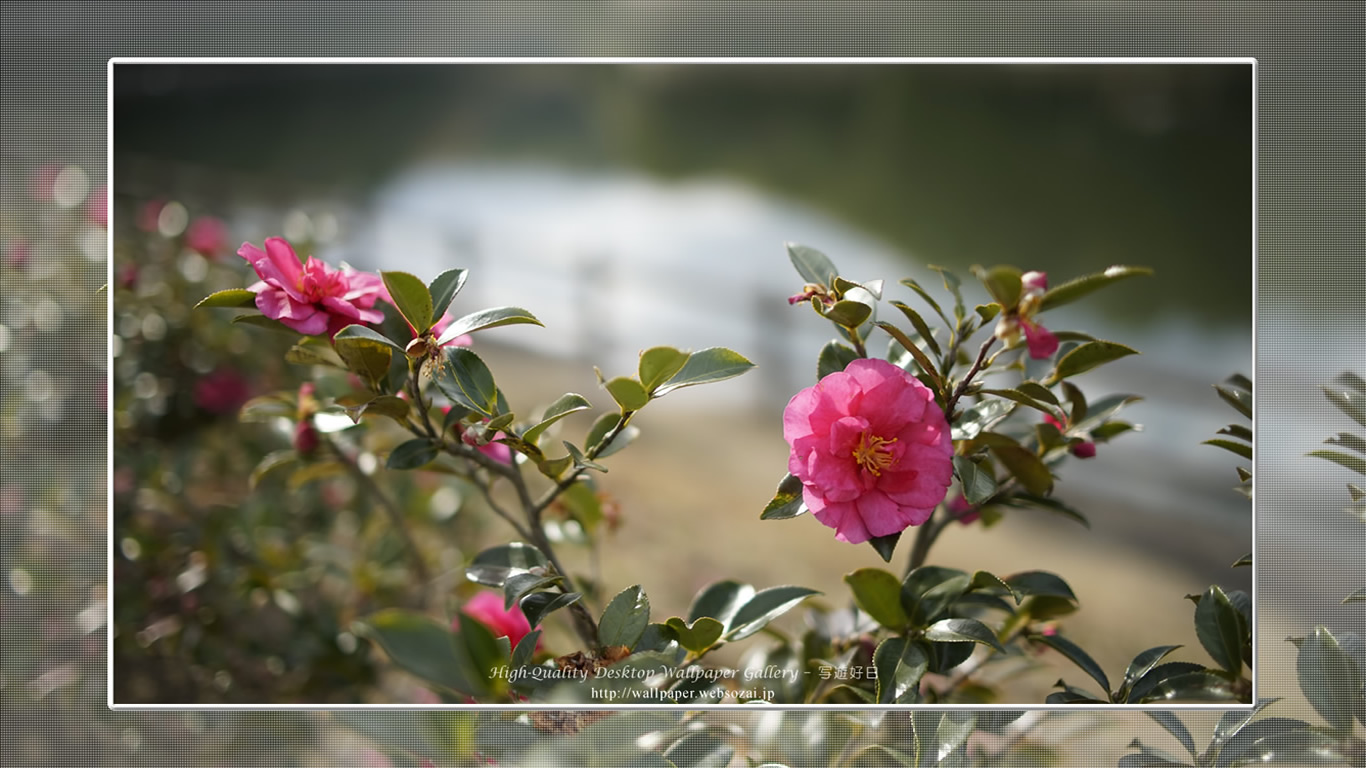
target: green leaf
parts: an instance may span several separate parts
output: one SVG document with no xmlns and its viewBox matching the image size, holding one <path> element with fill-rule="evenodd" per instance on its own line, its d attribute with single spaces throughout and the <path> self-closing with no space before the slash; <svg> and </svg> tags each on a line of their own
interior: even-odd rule
<svg viewBox="0 0 1366 768">
<path fill-rule="evenodd" d="M 901 603 L 913 626 L 924 626 L 934 621 L 956 600 L 967 591 L 972 581 L 967 573 L 961 570 L 936 566 L 922 566 L 911 571 L 903 580 L 900 595 Z"/>
<path fill-rule="evenodd" d="M 1089 528 L 1089 521 L 1079 512 L 1056 499 L 1022 493 L 1011 496 L 1008 500 L 1008 505 L 1017 507 L 1022 506 L 1031 507 L 1055 513 L 1073 520 Z"/>
<path fill-rule="evenodd" d="M 1077 598 L 1068 584 L 1060 577 L 1052 573 L 1041 571 L 1026 571 L 1005 577 L 1004 582 L 1010 587 L 1012 591 L 1022 596 L 1046 596 L 1059 597 L 1077 602 Z"/>
<path fill-rule="evenodd" d="M 562 577 L 558 575 L 544 575 L 528 572 L 510 574 L 503 584 L 504 596 L 504 610 L 511 610 L 512 606 L 530 592 L 544 590 L 562 581 Z"/>
<path fill-rule="evenodd" d="M 1248 553 L 1232 563 L 1230 567 L 1237 567 L 1250 566 L 1253 564 L 1252 553 Z"/>
<path fill-rule="evenodd" d="M 1210 445 L 1224 449 L 1249 460 L 1253 458 L 1253 450 L 1251 445 L 1235 441 L 1217 438 L 1214 438 L 1203 441 L 1204 444 Z"/>
<path fill-rule="evenodd" d="M 1337 639 L 1323 626 L 1319 626 L 1300 645 L 1296 663 L 1299 685 L 1309 703 L 1334 730 L 1343 734 L 1351 734 L 1353 717 L 1363 717 L 1362 672 L 1340 645 Z"/>
<path fill-rule="evenodd" d="M 443 359 L 435 374 L 434 380 L 441 392 L 456 404 L 488 417 L 496 416 L 497 389 L 491 372 L 479 356 L 470 350 L 462 347 L 449 347 L 442 350 Z"/>
<path fill-rule="evenodd" d="M 256 422 L 269 422 L 281 418 L 288 418 L 293 419 L 297 414 L 297 406 L 292 400 L 276 395 L 266 395 L 252 398 L 241 406 L 238 417 L 240 421 L 245 423 Z"/>
<path fill-rule="evenodd" d="M 821 351 L 818 358 L 818 380 L 823 379 L 831 373 L 843 371 L 847 365 L 858 358 L 857 353 L 851 348 L 837 341 L 830 341 Z"/>
<path fill-rule="evenodd" d="M 869 543 L 879 555 L 884 562 L 890 562 L 896 546 L 901 536 L 901 531 L 893 534 L 870 538 Z"/>
<path fill-rule="evenodd" d="M 1222 589 L 1213 584 L 1204 594 L 1196 607 L 1195 622 L 1197 636 L 1207 652 L 1220 666 L 1231 673 L 1238 674 L 1242 668 L 1242 617 Z"/>
<path fill-rule="evenodd" d="M 520 606 L 529 623 L 532 628 L 539 626 L 546 616 L 555 611 L 577 602 L 582 599 L 582 595 L 576 592 L 561 594 L 546 592 L 533 592 L 522 599 Z"/>
<path fill-rule="evenodd" d="M 285 353 L 285 361 L 292 364 L 306 366 L 322 365 L 338 368 L 345 370 L 346 364 L 332 348 L 319 348 L 297 344 Z M 315 337 L 302 337 L 307 340 Z"/>
<path fill-rule="evenodd" d="M 256 292 L 244 289 L 229 289 L 215 292 L 206 297 L 196 304 L 194 308 L 250 308 L 255 307 Z"/>
<path fill-rule="evenodd" d="M 1108 268 L 1103 272 L 1082 276 L 1059 285 L 1047 291 L 1042 298 L 1040 310 L 1048 310 L 1072 302 L 1094 291 L 1123 279 L 1136 276 L 1149 276 L 1154 273 L 1150 268 L 1115 265 Z"/>
<path fill-rule="evenodd" d="M 680 768 L 726 768 L 730 763 L 736 749 L 706 731 L 693 731 L 668 747 L 664 754 L 670 765 Z"/>
<path fill-rule="evenodd" d="M 1281 700 L 1279 697 L 1269 699 L 1260 699 L 1251 709 L 1231 711 L 1224 713 L 1216 725 L 1211 736 L 1210 752 L 1222 752 L 1224 744 L 1250 724 L 1253 719 L 1269 705 Z M 1220 759 L 1219 764 L 1226 764 L 1227 760 Z M 1309 724 L 1298 721 L 1303 727 Z M 1229 753 L 1228 758 L 1235 757 Z"/>
<path fill-rule="evenodd" d="M 1346 596 L 1341 602 L 1341 604 L 1347 604 L 1353 602 L 1361 602 L 1366 601 L 1366 588 L 1361 588 Z"/>
<path fill-rule="evenodd" d="M 531 662 L 535 652 L 536 645 L 540 638 L 542 629 L 534 629 L 519 640 L 511 655 L 509 666 L 514 669 L 524 667 Z"/>
<path fill-rule="evenodd" d="M 710 617 L 720 622 L 728 629 L 732 626 L 731 622 L 738 610 L 752 599 L 756 593 L 752 586 L 731 580 L 723 580 L 711 584 L 699 591 L 690 605 L 687 621 L 694 622 L 701 617 Z"/>
<path fill-rule="evenodd" d="M 915 281 L 909 278 L 899 281 L 904 285 L 910 288 L 918 294 L 936 312 L 946 325 L 951 327 L 955 324 L 942 309 L 935 299 L 921 286 Z"/>
<path fill-rule="evenodd" d="M 953 465 L 959 477 L 965 500 L 973 506 L 981 505 L 997 493 L 998 487 L 994 478 L 991 473 L 983 470 L 976 464 L 966 457 L 954 455 L 953 460 Z"/>
<path fill-rule="evenodd" d="M 368 339 L 353 337 L 341 338 L 340 334 L 334 341 L 334 348 L 345 363 L 348 369 L 356 374 L 373 390 L 379 390 L 387 379 L 393 353 L 390 346 Z"/>
<path fill-rule="evenodd" d="M 1179 758 L 1164 751 L 1149 747 L 1136 738 L 1128 744 L 1128 748 L 1140 750 L 1135 754 L 1127 754 L 1121 757 L 1118 763 L 1119 768 L 1192 768 L 1189 763 L 1182 762 Z"/>
<path fill-rule="evenodd" d="M 835 323 L 850 328 L 855 328 L 867 320 L 873 314 L 873 307 L 860 301 L 845 299 L 836 302 L 825 311 L 825 317 Z"/>
<path fill-rule="evenodd" d="M 941 275 L 945 288 L 951 292 L 955 299 L 955 316 L 961 320 L 965 314 L 963 298 L 961 294 L 961 281 L 956 274 L 944 267 L 935 265 L 927 265 L 929 269 L 936 271 Z"/>
<path fill-rule="evenodd" d="M 1015 307 L 1019 300 L 1022 292 L 1021 271 L 1017 268 L 1009 266 L 997 266 L 987 270 L 975 265 L 971 271 L 982 283 L 994 300 L 1004 307 Z"/>
<path fill-rule="evenodd" d="M 680 388 L 725 380 L 742 374 L 753 368 L 754 364 L 734 351 L 724 348 L 717 347 L 702 350 L 691 355 L 683 367 L 664 384 L 656 388 L 654 396 L 659 397 Z"/>
<path fill-rule="evenodd" d="M 438 447 L 430 440 L 426 438 L 417 438 L 405 442 L 396 447 L 390 454 L 386 462 L 386 468 L 394 470 L 409 470 L 419 468 L 435 460 L 439 453 Z"/>
<path fill-rule="evenodd" d="M 1040 635 L 1032 635 L 1033 639 L 1056 650 L 1075 664 L 1101 685 L 1102 690 L 1106 691 L 1110 690 L 1108 679 L 1104 672 L 1091 656 L 1074 643 L 1060 635 Z"/>
<path fill-rule="evenodd" d="M 1127 346 L 1107 341 L 1094 341 L 1081 344 L 1064 355 L 1059 359 L 1054 372 L 1049 377 L 1050 381 L 1057 381 L 1083 373 L 1104 364 L 1139 352 Z"/>
<path fill-rule="evenodd" d="M 551 425 L 570 414 L 590 408 L 591 404 L 583 397 L 575 393 L 567 393 L 559 398 L 547 408 L 538 423 L 526 430 L 521 437 L 528 443 L 535 444 L 537 440 L 545 431 Z"/>
<path fill-rule="evenodd" d="M 632 412 L 640 410 L 649 402 L 650 396 L 640 382 L 628 377 L 617 377 L 605 383 L 605 387 L 624 412 Z"/>
<path fill-rule="evenodd" d="M 1148 649 L 1135 656 L 1126 669 L 1124 677 L 1120 687 L 1120 692 L 1125 698 L 1137 681 L 1142 678 L 1151 670 L 1165 657 L 1173 651 L 1183 646 L 1177 645 L 1164 645 Z"/>
<path fill-rule="evenodd" d="M 609 470 L 603 465 L 587 458 L 577 447 L 567 441 L 562 441 L 562 445 L 566 448 L 573 463 L 573 466 L 579 469 L 590 469 L 605 473 Z"/>
<path fill-rule="evenodd" d="M 471 581 L 493 587 L 503 587 L 507 578 L 513 575 L 527 572 L 538 568 L 543 569 L 547 567 L 548 562 L 543 554 L 533 546 L 518 541 L 485 550 L 477 555 L 465 571 L 466 578 Z"/>
<path fill-rule="evenodd" d="M 736 641 L 754 634 L 772 621 L 793 608 L 807 598 L 821 593 L 815 590 L 796 586 L 778 586 L 759 591 L 736 612 L 725 637 L 726 641 Z"/>
<path fill-rule="evenodd" d="M 977 570 L 973 575 L 969 584 L 969 591 L 976 591 L 981 590 L 991 592 L 999 592 L 1011 595 L 1018 606 L 1024 600 L 1025 596 L 1017 591 L 1004 581 L 992 573 L 982 570 Z"/>
<path fill-rule="evenodd" d="M 913 357 L 924 373 L 932 379 L 936 389 L 942 388 L 942 378 L 934 364 L 922 350 L 899 329 L 886 322 L 879 321 L 874 324 L 888 333 Z"/>
<path fill-rule="evenodd" d="M 1245 417 L 1252 418 L 1253 399 L 1251 391 L 1225 386 L 1215 385 L 1216 391 L 1221 398 L 1231 405 Z"/>
<path fill-rule="evenodd" d="M 505 683 L 495 678 L 494 670 L 500 667 L 506 667 L 510 658 L 511 648 L 507 636 L 495 636 L 491 630 L 480 622 L 458 611 L 456 618 L 455 642 L 457 646 L 456 653 L 460 654 L 459 646 L 463 646 L 477 674 L 477 678 L 487 688 L 491 688 L 495 692 L 505 689 Z"/>
<path fill-rule="evenodd" d="M 1340 452 L 1320 449 L 1321 450 L 1310 451 L 1307 455 L 1325 459 L 1331 461 L 1366 476 L 1366 461 L 1359 457 Z"/>
<path fill-rule="evenodd" d="M 925 630 L 924 637 L 929 640 L 939 642 L 974 642 L 987 645 L 1004 654 L 1005 650 L 993 631 L 983 623 L 975 619 L 963 618 L 947 618 L 934 623 Z"/>
<path fill-rule="evenodd" d="M 890 303 L 903 313 L 921 338 L 935 355 L 941 355 L 942 351 L 934 337 L 934 333 L 920 314 L 904 303 L 896 301 Z"/>
<path fill-rule="evenodd" d="M 301 335 L 299 332 L 289 327 L 278 321 L 266 317 L 262 314 L 245 314 L 234 317 L 231 322 L 235 324 L 242 324 L 249 325 L 287 334 L 293 336 L 297 336 Z"/>
<path fill-rule="evenodd" d="M 1361 765 L 1361 762 L 1351 762 L 1347 752 L 1352 742 L 1326 728 L 1317 728 L 1293 719 L 1272 717 L 1256 721 L 1246 728 L 1247 741 L 1241 731 L 1226 750 L 1221 750 L 1217 766 L 1288 765 L 1304 767 L 1318 765 L 1326 766 Z"/>
<path fill-rule="evenodd" d="M 368 341 L 380 344 L 386 345 L 399 352 L 404 352 L 404 347 L 392 340 L 367 326 L 356 324 L 352 324 L 344 327 L 333 337 L 333 341 L 353 339 Z"/>
<path fill-rule="evenodd" d="M 1324 385 L 1323 390 L 1325 395 L 1333 405 L 1362 426 L 1366 426 L 1366 393 L 1345 388 L 1335 388 Z"/>
<path fill-rule="evenodd" d="M 249 488 L 254 491 L 265 478 L 276 471 L 292 467 L 298 463 L 298 455 L 293 449 L 282 449 L 267 454 L 254 468 L 249 478 Z"/>
<path fill-rule="evenodd" d="M 816 249 L 795 243 L 789 242 L 786 246 L 791 262 L 801 277 L 808 283 L 829 286 L 838 271 L 834 265 L 826 255 Z"/>
<path fill-rule="evenodd" d="M 384 284 L 393 300 L 393 304 L 413 330 L 416 337 L 430 329 L 433 319 L 433 298 L 426 285 L 417 277 L 409 273 L 396 271 L 381 271 L 380 275 Z"/>
<path fill-rule="evenodd" d="M 788 474 L 780 481 L 774 496 L 760 514 L 760 520 L 779 519 L 786 519 L 798 516 L 808 511 L 803 502 L 803 484 L 801 480 L 793 475 Z"/>
<path fill-rule="evenodd" d="M 877 704 L 914 703 L 919 701 L 919 683 L 928 668 L 928 659 L 920 645 L 903 637 L 892 637 L 881 642 L 874 651 L 873 661 L 877 674 Z"/>
<path fill-rule="evenodd" d="M 1013 401 L 1049 415 L 1055 415 L 1055 408 L 1017 389 L 981 389 L 980 394 L 987 394 Z"/>
<path fill-rule="evenodd" d="M 432 303 L 432 308 L 431 312 L 434 322 L 438 322 L 445 314 L 455 296 L 460 292 L 468 276 L 468 269 L 452 269 L 441 273 L 428 285 L 428 290 Z"/>
<path fill-rule="evenodd" d="M 359 423 L 364 416 L 384 416 L 394 420 L 402 425 L 409 410 L 409 403 L 401 398 L 390 395 L 380 395 L 360 404 L 346 407 L 345 410 L 355 423 Z"/>
<path fill-rule="evenodd" d="M 641 353 L 638 368 L 639 381 L 647 392 L 652 392 L 674 375 L 685 365 L 691 355 L 671 347 L 662 346 L 652 348 Z"/>
<path fill-rule="evenodd" d="M 674 631 L 681 646 L 694 653 L 701 653 L 714 645 L 724 632 L 724 625 L 716 619 L 704 616 L 698 618 L 690 625 L 678 617 L 671 617 L 665 624 Z"/>
<path fill-rule="evenodd" d="M 540 326 L 544 326 L 532 313 L 519 307 L 503 306 L 483 310 L 466 315 L 454 321 L 442 333 L 437 341 L 438 345 L 443 345 L 463 335 L 491 328 L 516 324 L 530 324 Z"/>
<path fill-rule="evenodd" d="M 650 608 L 648 598 L 641 585 L 635 585 L 620 592 L 612 599 L 605 609 L 599 623 L 599 641 L 604 647 L 621 646 L 633 648 L 648 624 Z"/>
<path fill-rule="evenodd" d="M 844 576 L 844 581 L 849 585 L 857 606 L 884 627 L 895 630 L 902 629 L 908 625 L 909 617 L 901 604 L 901 582 L 892 574 L 879 568 L 861 568 Z"/>
<path fill-rule="evenodd" d="M 1017 385 L 1016 390 L 1039 401 L 1048 403 L 1049 405 L 1059 406 L 1060 402 L 1052 391 L 1048 388 L 1034 381 L 1027 380 Z"/>
<path fill-rule="evenodd" d="M 1053 478 L 1047 466 L 1032 452 L 1018 445 L 994 445 L 989 449 L 997 459 L 1024 487 L 1031 494 L 1041 497 L 1047 496 L 1053 488 Z"/>
<path fill-rule="evenodd" d="M 457 643 L 452 632 L 425 616 L 398 609 L 387 609 L 370 616 L 357 624 L 358 633 L 378 643 L 394 662 L 409 672 L 423 679 L 460 693 L 477 694 L 483 692 L 484 684 L 467 652 L 463 643 Z"/>
<path fill-rule="evenodd" d="M 1160 702 L 1233 701 L 1238 699 L 1230 681 L 1222 675 L 1206 671 L 1194 671 L 1168 677 L 1151 689 L 1143 693 L 1142 698 L 1136 700 L 1140 703 Z"/>
<path fill-rule="evenodd" d="M 1156 696 L 1154 692 L 1168 680 L 1180 678 L 1186 675 L 1195 674 L 1208 674 L 1206 668 L 1201 665 L 1189 662 L 1170 662 L 1154 666 L 1133 685 L 1126 699 L 1126 703 L 1143 703 L 1151 697 Z"/>
<path fill-rule="evenodd" d="M 1193 739 L 1185 725 L 1171 712 L 1145 710 L 1144 713 L 1160 725 L 1178 740 L 1192 757 L 1197 757 L 1197 750 Z"/>
</svg>

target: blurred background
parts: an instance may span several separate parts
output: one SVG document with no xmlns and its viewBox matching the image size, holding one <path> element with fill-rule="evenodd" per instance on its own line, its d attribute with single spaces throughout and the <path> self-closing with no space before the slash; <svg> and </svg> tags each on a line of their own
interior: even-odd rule
<svg viewBox="0 0 1366 768">
<path fill-rule="evenodd" d="M 1126 414 L 1145 429 L 1102 447 L 1097 459 L 1064 465 L 1057 494 L 1093 520 L 1092 531 L 1039 513 L 1014 512 L 996 528 L 951 530 L 931 560 L 963 569 L 1056 571 L 1075 585 L 1083 606 L 1069 631 L 1116 674 L 1137 651 L 1166 642 L 1196 647 L 1186 595 L 1214 582 L 1247 591 L 1251 573 L 1227 566 L 1252 548 L 1250 505 L 1233 491 L 1235 458 L 1200 443 L 1238 416 L 1219 401 L 1211 386 L 1252 366 L 1251 71 L 1248 65 L 621 65 L 301 66 L 128 64 L 114 67 L 115 699 L 121 702 L 412 701 L 417 693 L 379 676 L 373 657 L 345 631 L 351 618 L 402 601 L 407 572 L 396 536 L 366 514 L 347 478 L 319 479 L 297 496 L 246 492 L 253 463 L 288 437 L 231 419 L 246 397 L 298 386 L 309 371 L 279 362 L 288 340 L 228 324 L 228 313 L 188 310 L 202 294 L 255 281 L 235 247 L 278 234 L 329 263 L 410 271 L 426 279 L 457 265 L 472 270 L 454 313 L 505 304 L 528 307 L 547 325 L 486 331 L 477 340 L 514 408 L 523 412 L 575 390 L 604 405 L 592 366 L 611 376 L 633 371 L 638 352 L 653 345 L 732 347 L 760 365 L 750 376 L 655 403 L 638 421 L 644 435 L 599 484 L 620 518 L 599 554 L 578 558 L 606 594 L 642 582 L 659 617 L 682 614 L 696 590 L 720 578 L 821 588 L 835 606 L 846 601 L 843 573 L 880 562 L 870 548 L 843 545 L 811 518 L 763 524 L 756 517 L 786 469 L 780 413 L 790 395 L 815 381 L 815 355 L 833 333 L 827 323 L 784 299 L 802 288 L 782 245 L 791 240 L 823 249 L 849 278 L 938 282 L 928 263 L 959 271 L 1002 263 L 1047 271 L 1054 283 L 1114 264 L 1150 265 L 1158 273 L 1049 314 L 1048 325 L 1127 343 L 1144 353 L 1081 380 L 1090 397 L 1130 392 L 1147 398 Z M 484 546 L 510 537 L 458 484 L 393 478 L 430 559 L 450 572 Z M 1003 701 L 1040 701 L 1066 661 L 1011 683 Z M 447 578 L 441 585 L 459 600 L 469 588 Z M 900 285 L 891 295 L 918 304 Z"/>
</svg>

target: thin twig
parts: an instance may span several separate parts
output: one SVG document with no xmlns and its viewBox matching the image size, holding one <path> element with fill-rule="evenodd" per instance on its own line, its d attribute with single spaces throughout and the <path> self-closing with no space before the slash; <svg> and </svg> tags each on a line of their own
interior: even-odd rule
<svg viewBox="0 0 1366 768">
<path fill-rule="evenodd" d="M 976 375 L 981 369 L 991 347 L 996 341 L 995 335 L 989 337 L 984 341 L 972 366 L 947 401 L 945 409 L 948 419 L 952 420 L 955 406 Z"/>
</svg>

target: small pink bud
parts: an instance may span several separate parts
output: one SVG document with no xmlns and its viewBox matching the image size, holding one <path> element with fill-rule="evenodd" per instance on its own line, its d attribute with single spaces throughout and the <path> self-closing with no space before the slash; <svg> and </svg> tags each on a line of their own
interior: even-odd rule
<svg viewBox="0 0 1366 768">
<path fill-rule="evenodd" d="M 1070 451 L 1073 455 L 1079 458 L 1086 459 L 1093 458 L 1096 454 L 1096 447 L 1094 442 L 1087 441 L 1071 446 Z"/>
<path fill-rule="evenodd" d="M 1023 289 L 1026 293 L 1041 293 L 1047 290 L 1047 276 L 1045 272 L 1039 271 L 1030 271 L 1022 274 L 1021 281 Z"/>
<path fill-rule="evenodd" d="M 295 450 L 302 456 L 310 456 L 316 452 L 319 444 L 319 437 L 316 430 L 308 420 L 297 422 L 293 442 Z"/>
</svg>

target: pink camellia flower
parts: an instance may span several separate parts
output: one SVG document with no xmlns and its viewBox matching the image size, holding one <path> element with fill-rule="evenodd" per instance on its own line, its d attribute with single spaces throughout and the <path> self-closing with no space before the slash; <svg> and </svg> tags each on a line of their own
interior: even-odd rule
<svg viewBox="0 0 1366 768">
<path fill-rule="evenodd" d="M 1050 357 L 1057 351 L 1059 344 L 1059 339 L 1040 324 L 1029 320 L 1021 319 L 1020 323 L 1023 329 L 1030 356 L 1035 359 L 1046 359 Z"/>
<path fill-rule="evenodd" d="M 952 441 L 945 417 L 929 389 L 907 372 L 881 359 L 859 359 L 792 397 L 784 412 L 784 436 L 791 446 L 788 470 L 802 481 L 804 502 L 822 524 L 835 528 L 837 540 L 858 543 L 924 523 L 944 498 L 952 477 Z"/>
<path fill-rule="evenodd" d="M 190 223 L 185 234 L 185 243 L 188 248 L 209 259 L 215 259 L 227 247 L 228 237 L 227 226 L 219 219 L 209 216 L 201 216 Z"/>
<path fill-rule="evenodd" d="M 481 592 L 463 606 L 463 613 L 484 625 L 496 636 L 507 636 L 514 649 L 523 637 L 530 633 L 531 628 L 519 605 L 514 604 L 511 610 L 505 610 L 503 597 L 493 592 Z M 453 625 L 453 629 L 459 630 L 459 621 L 458 616 Z M 538 638 L 537 647 L 541 644 Z"/>
<path fill-rule="evenodd" d="M 250 263 L 262 280 L 248 288 L 257 294 L 256 305 L 264 315 L 306 335 L 334 334 L 347 325 L 355 323 L 375 323 L 384 319 L 381 311 L 372 308 L 380 293 L 382 282 L 378 276 L 346 268 L 336 269 L 311 256 L 302 266 L 288 242 L 279 237 L 265 239 L 265 252 L 250 243 L 244 243 L 237 253 Z"/>
<path fill-rule="evenodd" d="M 144 203 L 140 208 L 136 220 L 136 224 L 139 229 L 145 232 L 154 233 L 158 231 L 159 216 L 167 201 L 160 199 L 154 199 Z"/>
</svg>

